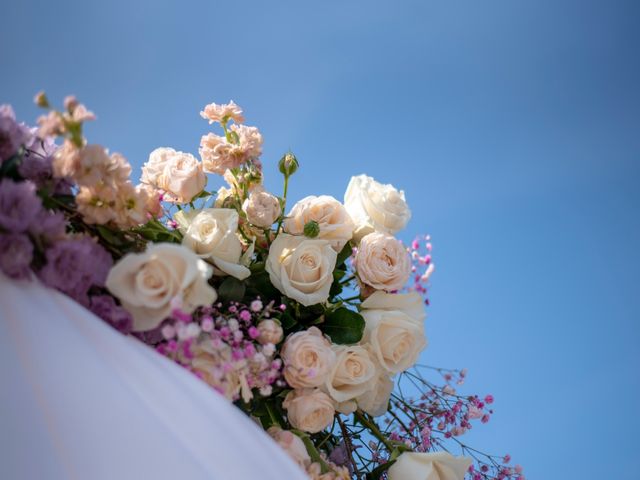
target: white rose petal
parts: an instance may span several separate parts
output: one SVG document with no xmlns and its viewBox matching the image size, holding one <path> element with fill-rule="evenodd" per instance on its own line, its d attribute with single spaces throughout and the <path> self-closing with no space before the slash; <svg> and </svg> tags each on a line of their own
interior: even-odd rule
<svg viewBox="0 0 640 480">
<path fill-rule="evenodd" d="M 373 310 L 400 311 L 405 313 L 419 325 L 422 326 L 426 316 L 424 305 L 422 298 L 417 292 L 413 292 L 405 294 L 392 294 L 381 291 L 376 291 L 360 304 L 362 309 Z"/>
<path fill-rule="evenodd" d="M 333 272 L 337 258 L 337 254 L 328 241 L 320 239 L 311 239 L 281 233 L 271 245 L 265 268 L 269 274 L 272 284 L 281 292 L 305 306 L 321 303 L 327 300 L 333 279 Z"/>
<path fill-rule="evenodd" d="M 472 462 L 470 458 L 466 457 L 455 457 L 446 452 L 421 453 L 415 452 L 404 452 L 399 456 L 397 460 L 390 468 L 388 472 L 388 476 L 389 480 L 463 480 L 468 469 Z"/>
<path fill-rule="evenodd" d="M 242 244 L 237 235 L 239 217 L 235 210 L 222 208 L 211 208 L 201 210 L 179 211 L 174 217 L 183 236 L 183 244 L 195 252 L 199 257 L 211 261 L 217 269 L 216 274 L 228 274 L 240 280 L 247 278 L 250 274 L 250 269 L 241 264 L 242 260 Z"/>
<path fill-rule="evenodd" d="M 369 344 L 380 365 L 390 374 L 398 373 L 406 370 L 415 364 L 421 351 L 426 347 L 427 343 L 423 327 L 407 314 L 401 311 L 375 310 L 365 310 L 360 312 L 365 320 L 365 328 L 362 341 L 363 344 Z"/>
<path fill-rule="evenodd" d="M 294 235 L 303 235 L 305 225 L 311 221 L 318 222 L 319 232 L 317 238 L 328 240 L 336 251 L 340 252 L 346 243 L 352 238 L 354 226 L 352 221 L 344 206 L 337 200 L 330 196 L 309 196 L 296 203 L 284 222 L 284 228 L 287 233 Z"/>
<path fill-rule="evenodd" d="M 364 175 L 352 177 L 345 193 L 345 206 L 355 225 L 354 239 L 359 240 L 365 235 L 374 231 L 378 231 L 393 234 L 403 229 L 411 218 L 411 212 L 405 200 L 404 191 L 399 191 L 391 185 L 379 183 L 371 177 Z"/>
<path fill-rule="evenodd" d="M 378 372 L 374 360 L 370 355 L 366 348 L 358 345 L 350 346 L 334 346 L 333 349 L 336 354 L 336 358 L 335 363 L 327 378 L 325 385 L 327 393 L 338 403 L 345 402 L 352 400 L 366 392 L 371 388 L 371 381 L 377 376 Z"/>
<path fill-rule="evenodd" d="M 357 398 L 358 407 L 367 413 L 373 416 L 380 416 L 386 413 L 390 398 L 394 385 L 393 379 L 385 372 L 380 371 L 373 385 L 373 388 Z"/>
</svg>

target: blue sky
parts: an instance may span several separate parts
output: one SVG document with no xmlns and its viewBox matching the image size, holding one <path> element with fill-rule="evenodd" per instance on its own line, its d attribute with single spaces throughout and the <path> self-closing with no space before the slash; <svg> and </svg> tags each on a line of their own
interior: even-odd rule
<svg viewBox="0 0 640 480">
<path fill-rule="evenodd" d="M 281 187 L 275 164 L 282 153 L 292 148 L 302 164 L 290 191 L 294 200 L 309 194 L 331 194 L 341 199 L 350 176 L 364 172 L 405 190 L 414 215 L 402 238 L 427 231 L 433 235 L 436 265 L 427 329 L 431 344 L 422 359 L 432 365 L 469 368 L 468 392 L 494 393 L 496 414 L 490 424 L 477 427 L 467 439 L 477 447 L 496 453 L 510 453 L 532 479 L 638 479 L 636 460 L 640 353 L 640 248 L 640 56 L 639 3 L 621 0 L 489 0 L 372 2 L 353 0 L 315 2 L 293 1 L 75 1 L 39 2 L 24 0 L 2 4 L 0 102 L 13 104 L 21 118 L 33 122 L 37 113 L 30 100 L 42 88 L 56 101 L 73 92 L 99 115 L 87 131 L 90 140 L 121 152 L 138 168 L 158 145 L 194 152 L 208 125 L 197 114 L 205 103 L 234 100 L 246 110 L 247 123 L 259 126 L 265 138 L 264 160 L 268 187 L 279 193 Z"/>
</svg>

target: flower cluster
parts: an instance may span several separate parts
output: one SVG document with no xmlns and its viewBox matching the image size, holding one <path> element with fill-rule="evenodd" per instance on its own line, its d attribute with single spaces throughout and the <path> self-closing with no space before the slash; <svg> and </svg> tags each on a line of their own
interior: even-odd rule
<svg viewBox="0 0 640 480">
<path fill-rule="evenodd" d="M 430 237 L 418 237 L 407 248 L 397 236 L 412 216 L 403 191 L 362 174 L 351 178 L 342 201 L 327 195 L 309 195 L 287 208 L 288 184 L 300 166 L 295 155 L 288 151 L 277 164 L 284 181 L 281 196 L 267 191 L 263 183 L 262 137 L 257 128 L 245 125 L 242 109 L 234 103 L 206 105 L 200 116 L 221 128 L 221 135 L 210 132 L 201 137 L 199 157 L 166 146 L 153 150 L 143 166 L 140 185 L 131 182 L 131 166 L 123 156 L 86 141 L 82 125 L 95 116 L 74 97 L 66 97 L 63 111 L 54 110 L 43 93 L 36 95 L 36 104 L 48 110 L 36 130 L 17 123 L 11 107 L 0 106 L 0 270 L 18 280 L 34 276 L 76 300 L 123 333 L 130 333 L 194 374 L 259 422 L 271 436 L 313 480 L 357 478 L 424 479 L 436 474 L 441 480 L 522 478 L 520 467 L 509 467 L 507 459 L 485 456 L 460 441 L 476 420 L 485 423 L 490 418 L 492 397 L 458 396 L 452 381 L 462 383 L 465 373 L 440 370 L 447 383 L 441 388 L 422 378 L 416 363 L 427 342 L 424 325 L 427 287 L 433 268 Z M 224 180 L 215 193 L 206 190 L 209 172 Z M 402 388 L 409 381 L 418 392 L 418 401 L 404 397 Z M 446 452 L 453 443 L 465 457 L 456 457 Z"/>
</svg>

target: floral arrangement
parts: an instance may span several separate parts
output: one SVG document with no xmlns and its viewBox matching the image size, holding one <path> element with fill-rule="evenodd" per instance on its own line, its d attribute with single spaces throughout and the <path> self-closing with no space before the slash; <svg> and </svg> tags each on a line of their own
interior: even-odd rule
<svg viewBox="0 0 640 480">
<path fill-rule="evenodd" d="M 299 165 L 294 153 L 286 153 L 276 165 L 284 179 L 282 195 L 276 196 L 263 188 L 262 137 L 258 129 L 244 124 L 243 111 L 235 103 L 207 105 L 200 115 L 219 130 L 202 136 L 199 157 L 169 148 L 154 149 L 143 167 L 140 184 L 131 182 L 131 166 L 123 156 L 86 141 L 82 124 L 95 116 L 73 97 L 65 98 L 63 110 L 54 109 L 43 92 L 34 99 L 46 111 L 34 129 L 18 123 L 10 106 L 0 106 L 0 270 L 14 279 L 34 278 L 74 299 L 120 332 L 137 338 L 193 373 L 257 421 L 312 479 L 514 479 L 525 480 L 520 466 L 510 466 L 510 456 L 488 456 L 462 442 L 461 437 L 477 422 L 488 422 L 494 397 L 457 394 L 467 372 L 415 365 L 427 342 L 424 325 L 428 283 L 433 270 L 430 236 L 417 237 L 408 247 L 394 236 L 412 217 L 403 192 L 363 175 L 351 178 L 342 203 L 329 195 L 307 196 L 288 209 L 287 188 Z M 226 183 L 215 191 L 207 190 L 208 174 L 221 175 Z"/>
</svg>

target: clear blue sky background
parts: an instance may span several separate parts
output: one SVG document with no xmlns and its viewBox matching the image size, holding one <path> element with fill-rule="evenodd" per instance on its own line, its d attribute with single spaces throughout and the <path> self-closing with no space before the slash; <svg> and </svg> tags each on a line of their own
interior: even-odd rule
<svg viewBox="0 0 640 480">
<path fill-rule="evenodd" d="M 264 1 L 19 1 L 2 1 L 0 39 L 0 102 L 12 102 L 21 118 L 33 121 L 37 113 L 30 99 L 41 88 L 59 102 L 66 93 L 76 93 L 100 118 L 87 130 L 90 140 L 121 152 L 138 168 L 156 146 L 170 146 L 195 153 L 207 125 L 197 114 L 205 103 L 233 99 L 245 109 L 248 123 L 259 126 L 265 137 L 264 161 L 269 189 L 281 189 L 275 161 L 290 147 L 303 165 L 291 188 L 293 200 L 312 193 L 341 197 L 350 176 L 364 172 L 404 189 L 415 214 L 403 238 L 427 231 L 433 234 L 437 266 L 427 327 L 431 343 L 423 361 L 434 365 L 470 368 L 467 392 L 494 393 L 496 414 L 490 425 L 477 427 L 468 438 L 476 446 L 497 453 L 511 453 L 532 479 L 638 479 L 640 309 L 640 4 L 633 0 L 536 0 Z"/>
</svg>

